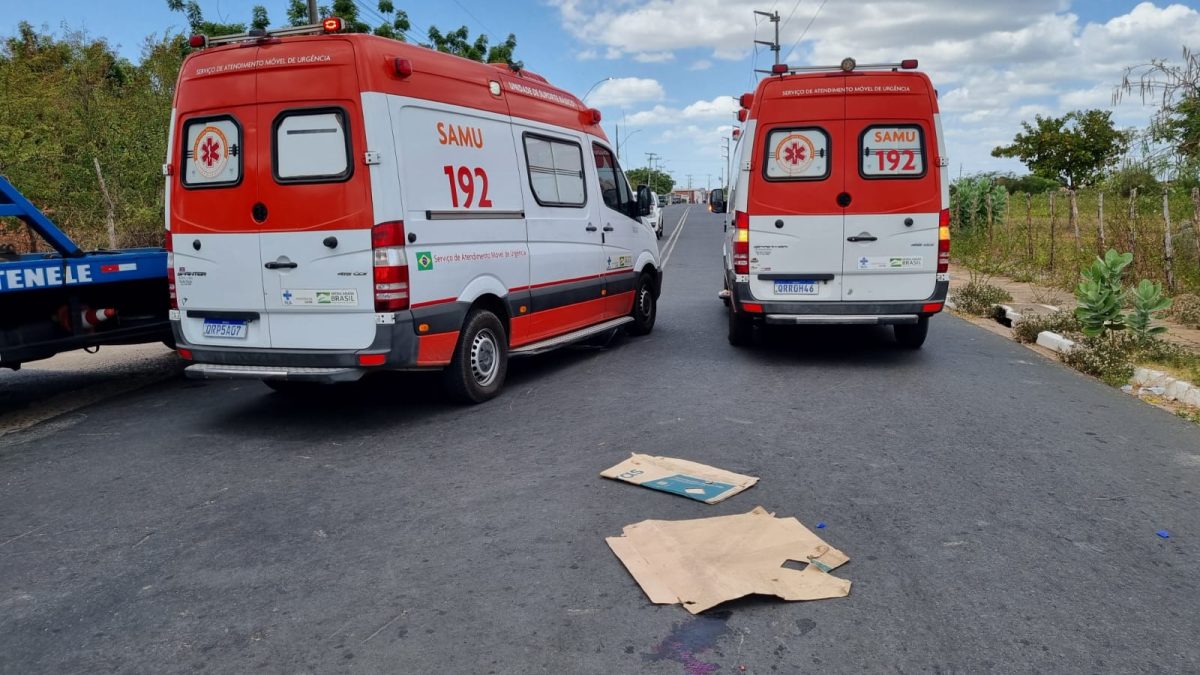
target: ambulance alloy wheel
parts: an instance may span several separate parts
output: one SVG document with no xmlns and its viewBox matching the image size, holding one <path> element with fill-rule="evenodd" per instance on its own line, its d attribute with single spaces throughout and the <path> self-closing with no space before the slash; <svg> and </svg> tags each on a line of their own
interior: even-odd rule
<svg viewBox="0 0 1200 675">
<path fill-rule="evenodd" d="M 444 383 L 449 394 L 458 401 L 470 403 L 481 403 L 495 397 L 502 388 L 507 371 L 508 341 L 503 325 L 495 315 L 487 310 L 478 309 L 468 315 L 450 364 L 443 372 Z"/>
<path fill-rule="evenodd" d="M 731 345 L 739 347 L 751 346 L 753 340 L 753 333 L 754 327 L 752 321 L 746 314 L 734 312 L 731 306 L 729 312 L 728 339 Z"/>
<path fill-rule="evenodd" d="M 893 329 L 896 340 L 902 347 L 909 349 L 919 349 L 925 341 L 928 333 L 929 320 L 929 316 L 921 316 L 916 324 L 897 324 L 893 326 Z"/>
<path fill-rule="evenodd" d="M 656 318 L 656 301 L 652 279 L 649 274 L 643 273 L 639 278 L 635 291 L 634 304 L 631 313 L 634 321 L 628 325 L 628 332 L 633 335 L 645 335 L 650 333 L 654 326 Z"/>
</svg>

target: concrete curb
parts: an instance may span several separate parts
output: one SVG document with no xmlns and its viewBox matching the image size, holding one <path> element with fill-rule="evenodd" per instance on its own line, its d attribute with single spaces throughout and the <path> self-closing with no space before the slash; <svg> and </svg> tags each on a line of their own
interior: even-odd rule
<svg viewBox="0 0 1200 675">
<path fill-rule="evenodd" d="M 997 318 L 1003 317 L 1003 319 L 1008 321 L 1010 325 L 1020 320 L 1024 316 L 1008 305 L 1002 304 L 998 304 L 994 310 Z"/>
<path fill-rule="evenodd" d="M 1042 331 L 1038 336 L 1036 343 L 1038 345 L 1056 352 L 1066 354 L 1075 348 L 1075 342 L 1051 331 Z"/>
<path fill-rule="evenodd" d="M 1200 407 L 1200 388 L 1188 382 L 1174 378 L 1163 372 L 1147 368 L 1137 367 L 1131 381 L 1132 387 L 1139 387 L 1139 392 L 1149 393 L 1193 407 Z"/>
</svg>

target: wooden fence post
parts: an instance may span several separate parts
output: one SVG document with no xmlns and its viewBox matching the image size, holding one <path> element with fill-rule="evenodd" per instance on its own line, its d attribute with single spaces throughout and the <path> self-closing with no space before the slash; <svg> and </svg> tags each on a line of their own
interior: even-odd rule
<svg viewBox="0 0 1200 675">
<path fill-rule="evenodd" d="M 1052 273 L 1055 268 L 1056 234 L 1056 220 L 1057 216 L 1056 205 L 1057 190 L 1050 193 L 1049 201 L 1050 211 L 1050 234 L 1049 257 L 1049 268 Z"/>
<path fill-rule="evenodd" d="M 1136 228 L 1138 187 L 1133 187 L 1130 191 L 1130 195 L 1128 207 L 1128 227 L 1130 250 L 1135 256 L 1135 262 L 1137 259 L 1137 233 Z"/>
<path fill-rule="evenodd" d="M 107 205 L 106 220 L 106 226 L 109 248 L 113 249 L 117 248 L 117 243 L 115 223 L 115 207 L 101 172 L 101 167 L 97 157 L 93 157 L 93 162 L 100 189 Z"/>
<path fill-rule="evenodd" d="M 1073 187 L 1069 192 L 1069 203 L 1070 209 L 1069 218 L 1073 231 L 1077 251 L 1081 250 L 1081 242 L 1078 213 L 1077 198 L 1076 190 Z"/>
<path fill-rule="evenodd" d="M 1172 237 L 1172 228 L 1169 209 L 1169 190 L 1164 187 L 1163 194 L 1163 214 L 1165 222 L 1164 245 L 1164 259 L 1166 282 L 1168 290 L 1172 295 L 1175 291 L 1175 281 L 1173 271 L 1173 259 L 1174 255 Z"/>
<path fill-rule="evenodd" d="M 991 246 L 993 239 L 993 196 L 991 190 L 989 189 L 986 195 L 985 201 L 987 226 L 988 230 L 988 235 L 989 247 Z"/>
<path fill-rule="evenodd" d="M 1193 242 L 1197 252 L 1197 257 L 1198 265 L 1200 265 L 1200 187 L 1193 187 L 1191 193 L 1194 210 L 1192 222 L 1192 232 Z"/>
<path fill-rule="evenodd" d="M 1031 207 L 1031 195 L 1027 191 L 1025 194 L 1027 245 L 1027 256 L 1031 265 L 1036 266 L 1035 253 L 1035 245 Z"/>
<path fill-rule="evenodd" d="M 1106 241 L 1104 219 L 1104 194 L 1101 190 L 1098 197 L 1098 234 L 1100 254 L 1103 255 L 1106 250 Z"/>
</svg>

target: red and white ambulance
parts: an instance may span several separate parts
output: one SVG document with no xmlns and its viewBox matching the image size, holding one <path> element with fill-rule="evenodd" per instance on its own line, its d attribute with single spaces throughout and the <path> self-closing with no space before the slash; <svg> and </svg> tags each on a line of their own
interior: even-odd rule
<svg viewBox="0 0 1200 675">
<path fill-rule="evenodd" d="M 735 152 L 737 170 L 729 198 L 730 220 L 724 247 L 725 287 L 721 295 L 729 306 L 729 341 L 737 346 L 751 341 L 755 324 L 891 324 L 901 345 L 918 349 L 926 339 L 929 317 L 942 310 L 949 284 L 949 193 L 947 163 L 936 92 L 914 60 L 893 64 L 859 65 L 847 58 L 840 66 L 799 68 L 778 64 L 753 93 L 741 97 L 743 126 Z"/>
<path fill-rule="evenodd" d="M 192 378 L 258 378 L 279 390 L 357 379 L 376 369 L 444 369 L 448 389 L 458 398 L 479 403 L 499 393 L 510 356 L 533 354 L 623 327 L 637 335 L 653 329 L 661 276 L 655 233 L 638 219 L 649 212 L 649 191 L 632 192 L 599 124 L 599 113 L 533 73 L 485 64 L 375 36 L 340 34 L 341 20 L 331 18 L 322 25 L 209 39 L 197 36 L 178 80 L 165 173 L 176 343 Z"/>
</svg>

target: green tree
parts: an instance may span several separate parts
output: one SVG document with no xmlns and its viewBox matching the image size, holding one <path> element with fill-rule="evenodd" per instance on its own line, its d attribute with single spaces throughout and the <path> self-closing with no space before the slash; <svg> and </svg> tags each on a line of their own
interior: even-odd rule
<svg viewBox="0 0 1200 675">
<path fill-rule="evenodd" d="M 1114 104 L 1131 95 L 1136 85 L 1143 103 L 1156 103 L 1158 108 L 1151 121 L 1150 130 L 1153 140 L 1167 143 L 1178 156 L 1193 163 L 1200 159 L 1200 56 L 1184 46 L 1181 64 L 1174 64 L 1166 60 L 1157 59 L 1145 64 L 1127 67 L 1121 82 L 1114 90 Z"/>
<path fill-rule="evenodd" d="M 660 170 L 651 171 L 648 167 L 630 169 L 625 172 L 631 185 L 636 186 L 644 184 L 649 185 L 651 190 L 660 195 L 669 194 L 675 185 L 675 182 L 670 175 Z"/>
<path fill-rule="evenodd" d="M 467 26 L 462 26 L 456 30 L 443 34 L 435 27 L 430 27 L 428 34 L 431 41 L 430 46 L 442 52 L 454 54 L 466 58 L 487 63 L 506 63 L 517 69 L 523 67 L 523 63 L 512 60 L 516 47 L 516 39 L 514 34 L 509 34 L 504 42 L 491 47 L 487 46 L 489 41 L 487 35 L 479 35 L 471 42 Z"/>
<path fill-rule="evenodd" d="M 165 0 L 169 10 L 183 13 L 187 18 L 191 33 L 209 36 L 225 35 L 245 32 L 247 27 L 246 23 L 225 23 L 208 21 L 204 18 L 202 10 L 197 0 Z M 265 7 L 257 5 L 252 8 L 252 15 L 251 22 L 254 27 L 264 27 L 270 24 Z"/>
<path fill-rule="evenodd" d="M 1128 148 L 1131 138 L 1130 132 L 1116 129 L 1111 120 L 1111 111 L 1094 110 L 1072 111 L 1061 117 L 1036 116 L 1033 124 L 1022 122 L 1023 131 L 1015 135 L 1012 145 L 995 147 L 992 156 L 1018 158 L 1036 175 L 1057 180 L 1071 188 L 1090 185 L 1103 176 L 1104 170 L 1115 162 Z"/>
</svg>

